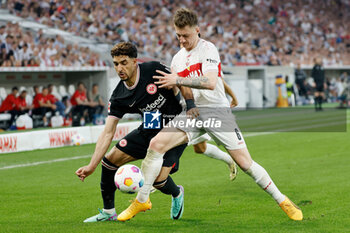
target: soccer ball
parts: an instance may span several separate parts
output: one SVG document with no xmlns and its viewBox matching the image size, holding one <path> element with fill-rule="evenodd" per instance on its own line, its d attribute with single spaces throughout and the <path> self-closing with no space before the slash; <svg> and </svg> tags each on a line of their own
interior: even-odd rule
<svg viewBox="0 0 350 233">
<path fill-rule="evenodd" d="M 79 146 L 80 145 L 84 143 L 84 139 L 81 135 L 77 133 L 77 134 L 72 135 L 71 140 L 71 145 Z"/>
<path fill-rule="evenodd" d="M 143 186 L 144 182 L 144 178 L 140 168 L 134 165 L 122 165 L 117 171 L 114 178 L 115 184 L 117 188 L 118 189 L 122 192 L 132 194 L 138 192 L 141 187 Z"/>
</svg>

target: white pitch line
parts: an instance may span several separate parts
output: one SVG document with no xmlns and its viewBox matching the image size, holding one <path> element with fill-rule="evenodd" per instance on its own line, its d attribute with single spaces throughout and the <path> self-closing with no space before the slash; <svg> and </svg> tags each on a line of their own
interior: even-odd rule
<svg viewBox="0 0 350 233">
<path fill-rule="evenodd" d="M 66 158 L 54 159 L 55 160 L 42 161 L 30 163 L 23 164 L 11 165 L 10 166 L 0 167 L 0 170 L 4 170 L 16 168 L 23 167 L 37 166 L 38 165 L 51 163 L 60 162 L 66 161 L 79 159 L 91 157 L 91 155 L 84 155 L 82 156 L 78 156 Z"/>
</svg>

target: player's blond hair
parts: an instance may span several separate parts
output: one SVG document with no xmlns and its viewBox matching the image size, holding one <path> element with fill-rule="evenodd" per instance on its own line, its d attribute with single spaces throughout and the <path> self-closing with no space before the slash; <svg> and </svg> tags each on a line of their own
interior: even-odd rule
<svg viewBox="0 0 350 233">
<path fill-rule="evenodd" d="M 198 25 L 198 19 L 197 14 L 193 11 L 189 9 L 185 8 L 181 8 L 176 11 L 176 12 L 173 19 L 175 26 L 179 28 L 183 28 L 187 26 L 193 27 Z"/>
</svg>

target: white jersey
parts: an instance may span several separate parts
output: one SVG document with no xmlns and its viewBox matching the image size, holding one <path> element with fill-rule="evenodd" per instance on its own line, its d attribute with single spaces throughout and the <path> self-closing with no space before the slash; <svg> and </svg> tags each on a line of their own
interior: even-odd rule
<svg viewBox="0 0 350 233">
<path fill-rule="evenodd" d="M 171 65 L 172 70 L 176 72 L 180 77 L 187 78 L 198 77 L 209 71 L 213 71 L 218 72 L 218 79 L 215 90 L 199 89 L 192 88 L 194 99 L 196 106 L 201 107 L 230 107 L 229 102 L 225 95 L 224 87 L 223 82 L 221 78 L 221 66 L 220 57 L 216 47 L 212 43 L 202 39 L 200 39 L 196 47 L 190 51 L 188 51 L 183 47 L 173 58 Z"/>
</svg>

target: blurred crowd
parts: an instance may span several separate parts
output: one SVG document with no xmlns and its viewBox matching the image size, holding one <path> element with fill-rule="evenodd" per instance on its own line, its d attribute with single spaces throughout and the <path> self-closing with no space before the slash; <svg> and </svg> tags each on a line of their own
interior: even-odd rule
<svg viewBox="0 0 350 233">
<path fill-rule="evenodd" d="M 278 65 L 289 65 L 296 64 L 298 60 L 305 65 L 312 65 L 312 59 L 317 56 L 322 56 L 324 65 L 350 65 L 350 0 L 326 0 L 322 1 L 308 0 L 222 0 L 215 1 L 167 0 L 160 1 L 154 0 L 89 0 L 79 1 L 59 0 L 55 1 L 51 0 L 36 1 L 32 0 L 7 0 L 5 5 L 13 14 L 101 42 L 114 44 L 120 41 L 132 41 L 136 43 L 142 56 L 159 59 L 169 64 L 173 55 L 179 50 L 172 24 L 172 16 L 175 10 L 182 6 L 194 9 L 199 13 L 201 36 L 215 43 L 222 57 L 222 63 L 229 66 L 255 64 Z M 74 61 L 80 61 L 76 57 Z"/>
<path fill-rule="evenodd" d="M 51 84 L 47 86 L 35 86 L 28 88 L 24 88 L 12 87 L 11 92 L 4 96 L 0 97 L 0 114 L 9 114 L 10 118 L 1 119 L 0 128 L 7 129 L 9 128 L 16 129 L 16 121 L 20 116 L 25 115 L 33 121 L 32 125 L 35 127 L 50 126 L 54 127 L 63 126 L 82 126 L 88 123 L 99 124 L 103 124 L 104 120 L 104 116 L 105 104 L 99 92 L 99 87 L 97 83 L 93 84 L 91 89 L 89 92 L 83 82 L 79 82 L 75 90 L 73 90 L 72 94 L 68 94 L 65 90 L 61 91 L 61 95 L 57 90 L 57 87 Z"/>
<path fill-rule="evenodd" d="M 99 54 L 93 52 L 87 47 L 79 47 L 78 44 L 65 44 L 64 40 L 61 36 L 57 35 L 54 38 L 46 37 L 41 29 L 35 33 L 27 31 L 20 27 L 18 23 L 9 22 L 5 25 L 0 25 L 0 67 L 49 67 L 72 66 L 76 67 L 87 66 L 105 66 L 104 62 L 99 58 Z"/>
</svg>

